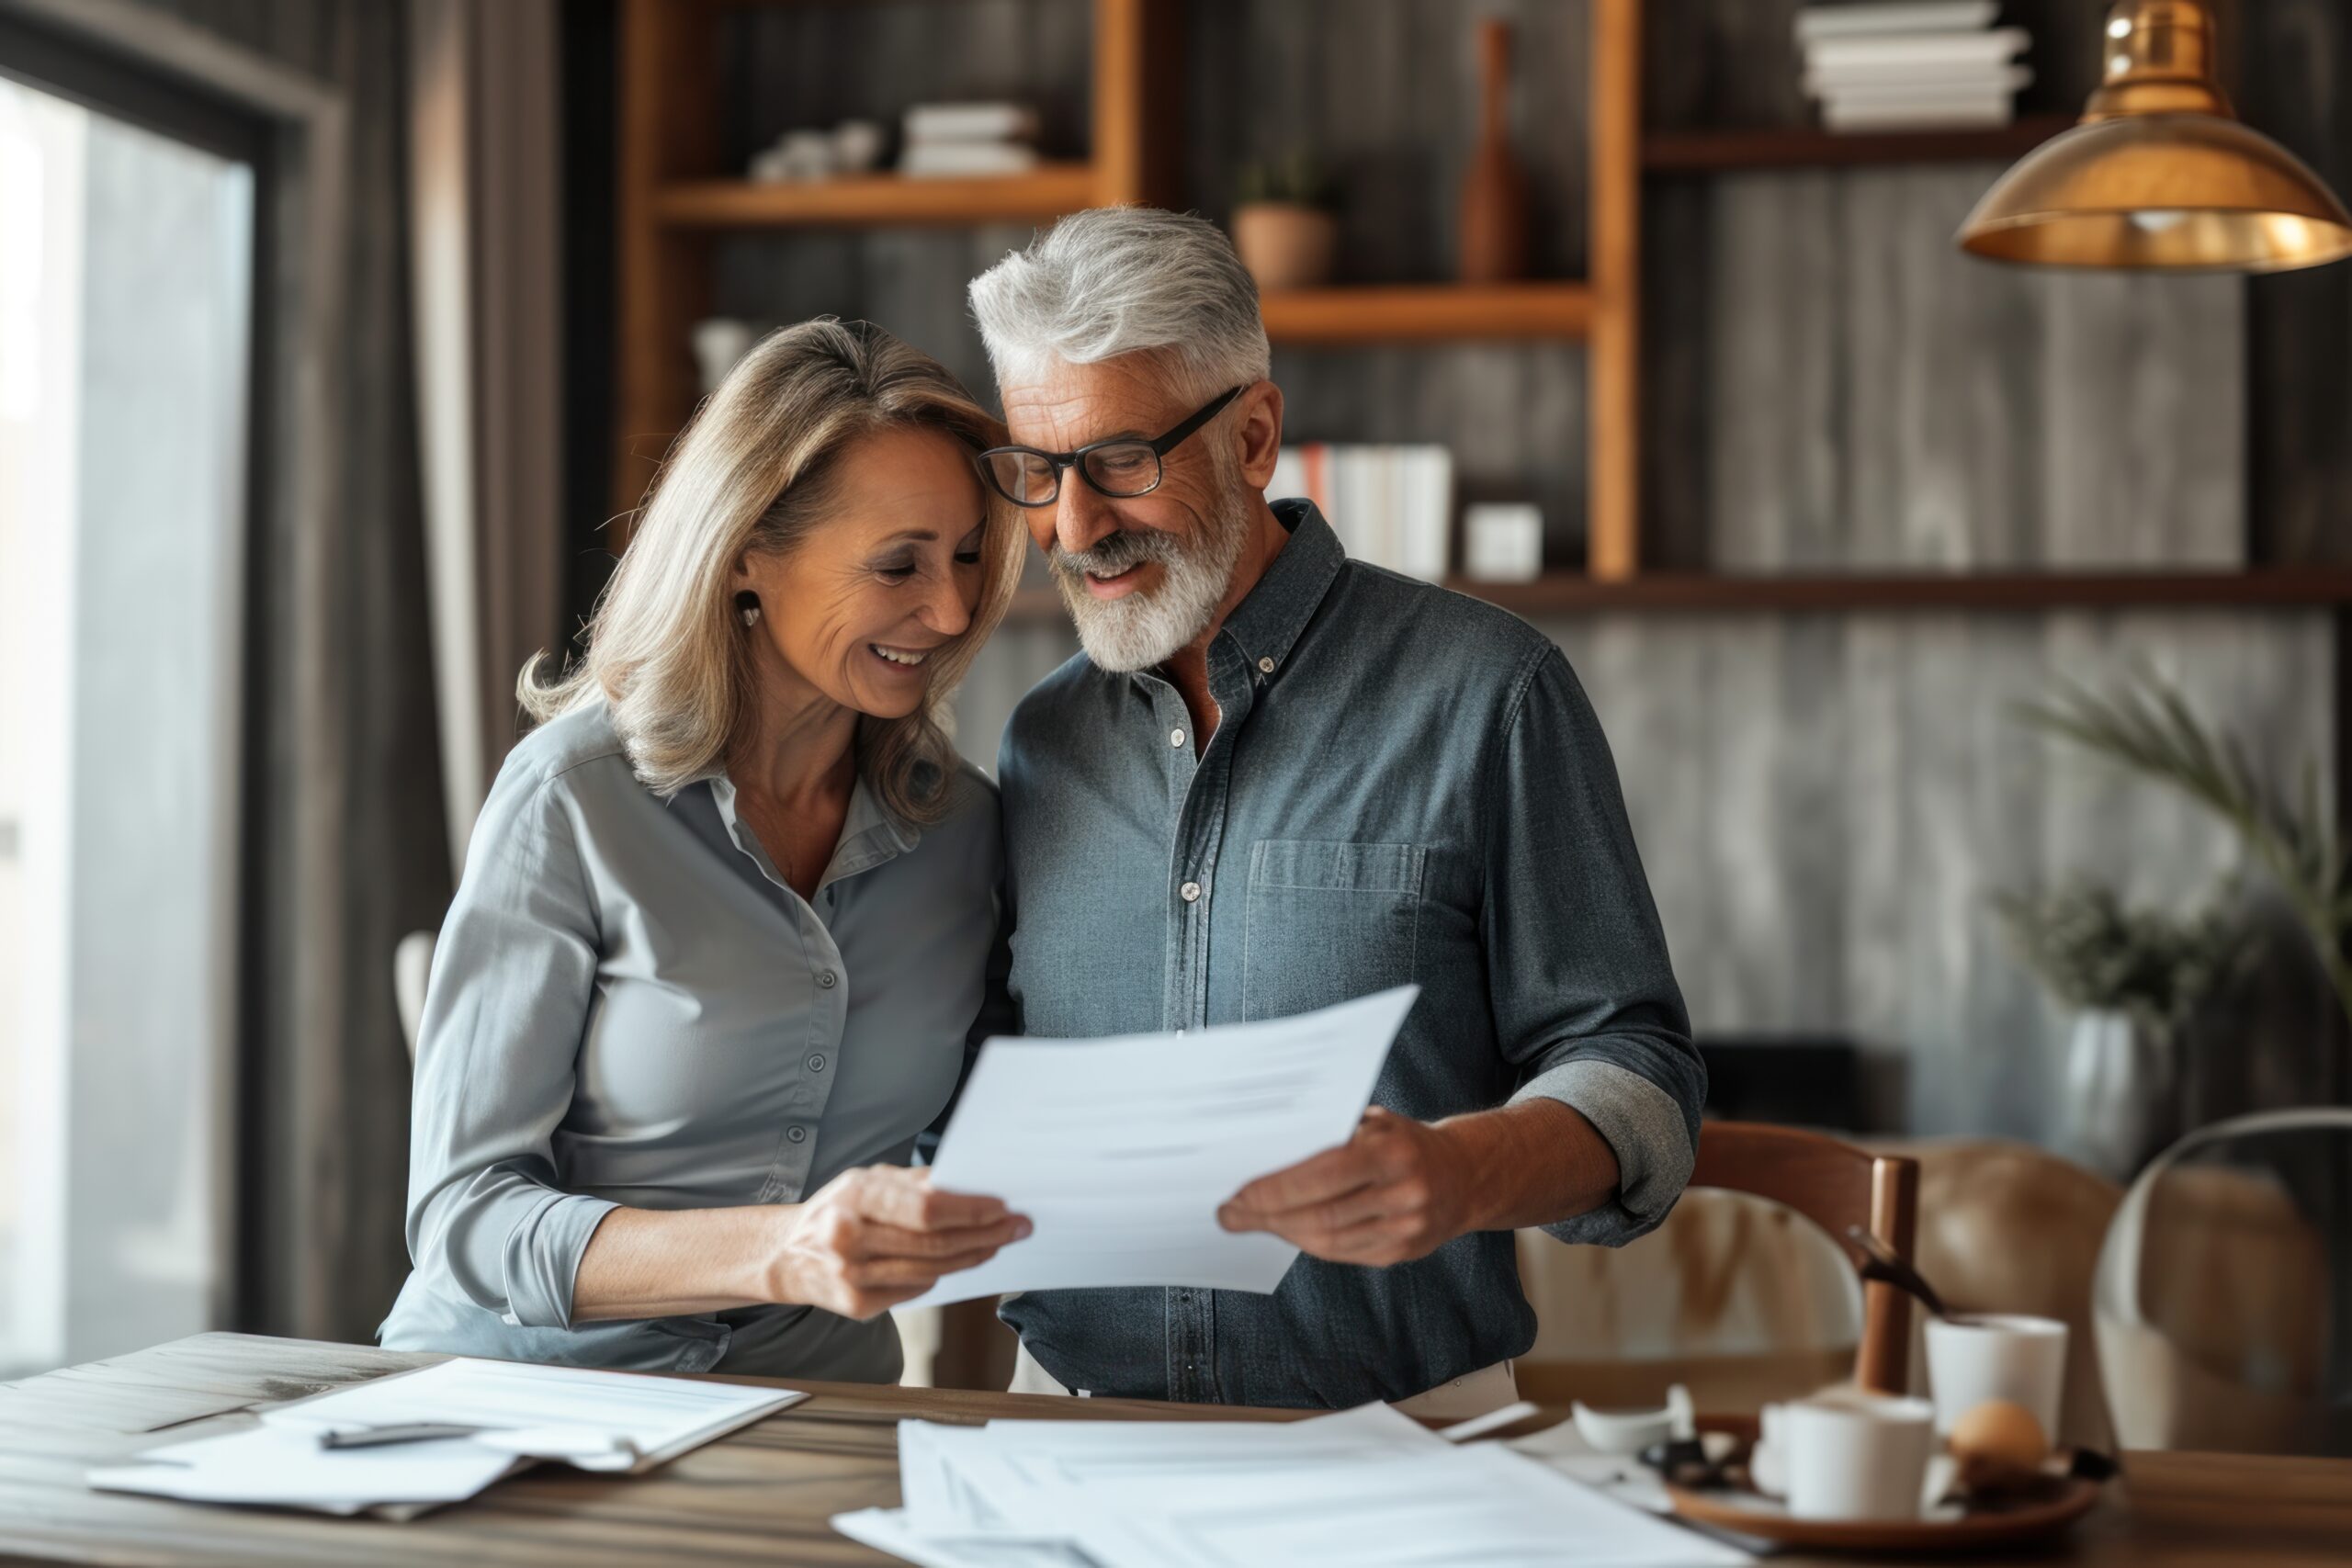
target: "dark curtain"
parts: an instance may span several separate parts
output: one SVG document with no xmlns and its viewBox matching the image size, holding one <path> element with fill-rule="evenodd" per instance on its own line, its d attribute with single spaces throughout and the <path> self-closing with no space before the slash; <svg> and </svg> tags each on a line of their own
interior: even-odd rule
<svg viewBox="0 0 2352 1568">
<path fill-rule="evenodd" d="M 410 1081 L 391 988 L 391 953 L 402 933 L 437 925 L 452 891 L 439 784 L 418 483 L 405 218 L 406 10 L 397 0 L 156 0 L 155 8 L 314 77 L 347 103 L 346 167 L 321 174 L 340 183 L 345 216 L 341 340 L 327 346 L 340 447 L 331 514 L 266 525 L 254 557 L 247 910 L 234 1327 L 345 1341 L 370 1339 L 407 1270 L 402 1228 Z M 306 619 L 327 630 L 299 655 L 292 629 Z"/>
</svg>

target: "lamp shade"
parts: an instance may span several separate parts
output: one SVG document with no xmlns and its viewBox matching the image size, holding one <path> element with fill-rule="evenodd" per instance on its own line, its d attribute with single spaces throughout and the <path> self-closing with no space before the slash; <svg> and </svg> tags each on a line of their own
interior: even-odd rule
<svg viewBox="0 0 2352 1568">
<path fill-rule="evenodd" d="M 2081 123 L 2028 153 L 1987 191 L 1962 228 L 1959 243 L 1970 253 L 2003 261 L 2085 267 L 2267 271 L 2314 265 L 2352 254 L 2352 215 L 2312 171 L 2284 148 L 2237 121 L 2211 76 L 2211 21 L 2198 0 L 2123 0 L 2109 13 L 2106 79 Z"/>
</svg>

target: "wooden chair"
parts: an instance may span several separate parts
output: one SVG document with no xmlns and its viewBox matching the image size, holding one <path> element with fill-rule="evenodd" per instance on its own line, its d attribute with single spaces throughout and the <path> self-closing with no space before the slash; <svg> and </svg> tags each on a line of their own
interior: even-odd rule
<svg viewBox="0 0 2352 1568">
<path fill-rule="evenodd" d="M 1908 1262 L 1914 1254 L 1919 1168 L 1911 1158 L 1871 1153 L 1822 1134 L 1773 1125 L 1717 1121 L 1703 1122 L 1690 1185 L 1750 1194 L 1779 1203 L 1820 1226 L 1845 1250 L 1853 1251 L 1845 1235 L 1849 1225 L 1860 1225 Z M 1910 1298 L 1893 1286 L 1871 1280 L 1864 1284 L 1862 1322 L 1856 1360 L 1856 1382 L 1872 1392 L 1900 1393 L 1906 1390 L 1910 1332 Z"/>
</svg>

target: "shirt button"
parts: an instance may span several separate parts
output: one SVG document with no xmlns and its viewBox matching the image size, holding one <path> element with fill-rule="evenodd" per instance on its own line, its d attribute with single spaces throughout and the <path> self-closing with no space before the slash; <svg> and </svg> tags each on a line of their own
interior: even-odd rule
<svg viewBox="0 0 2352 1568">
<path fill-rule="evenodd" d="M 795 1124 L 788 1128 L 786 1134 L 787 1140 L 796 1145 L 804 1142 L 808 1134 L 805 1126 Z"/>
<path fill-rule="evenodd" d="M 1258 668 L 1261 674 L 1270 674 L 1273 672 L 1275 668 L 1275 660 L 1271 657 L 1261 657 L 1258 662 Z"/>
<path fill-rule="evenodd" d="M 1172 748 L 1180 748 L 1183 746 L 1185 739 L 1185 734 L 1182 728 L 1170 730 L 1170 742 Z"/>
<path fill-rule="evenodd" d="M 820 1072 L 824 1070 L 827 1065 L 827 1058 L 821 1054 L 813 1054 L 808 1060 L 808 1067 L 813 1072 Z"/>
<path fill-rule="evenodd" d="M 837 986 L 838 976 L 834 971 L 829 969 L 821 972 L 818 977 L 818 982 L 820 987 L 830 989 Z"/>
<path fill-rule="evenodd" d="M 1202 895 L 1203 890 L 1199 883 L 1187 881 L 1180 887 L 1180 897 L 1184 902 L 1191 903 L 1197 901 Z"/>
</svg>

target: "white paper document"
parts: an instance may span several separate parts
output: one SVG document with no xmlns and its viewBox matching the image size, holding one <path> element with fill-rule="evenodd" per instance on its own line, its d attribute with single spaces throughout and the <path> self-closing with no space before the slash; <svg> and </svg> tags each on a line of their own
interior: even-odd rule
<svg viewBox="0 0 2352 1568">
<path fill-rule="evenodd" d="M 901 1424 L 902 1508 L 842 1515 L 833 1521 L 843 1534 L 930 1568 L 1011 1568 L 1014 1564 L 1092 1564 L 1099 1568 L 1219 1568 L 1268 1563 L 1384 1565 L 1590 1563 L 1616 1568 L 1730 1568 L 1751 1562 L 1747 1553 L 1622 1505 L 1491 1443 L 1454 1447 L 1389 1407 L 1375 1405 L 1293 1424 L 994 1421 L 980 1428 Z"/>
<path fill-rule="evenodd" d="M 534 1459 L 558 1460 L 582 1469 L 611 1472 L 645 1470 L 808 1397 L 794 1391 L 630 1373 L 459 1358 L 411 1372 L 397 1373 L 262 1410 L 259 1427 L 144 1450 L 130 1463 L 91 1471 L 91 1486 L 210 1502 L 298 1506 L 346 1514 L 383 1506 L 431 1505 L 463 1500 Z M 470 1435 L 365 1447 L 326 1448 L 323 1436 L 421 1425 L 472 1427 Z"/>
<path fill-rule="evenodd" d="M 428 1423 L 471 1425 L 491 1435 L 525 1433 L 548 1438 L 544 1449 L 506 1450 L 560 1459 L 590 1470 L 647 1469 L 808 1397 L 795 1391 L 608 1371 L 458 1358 L 413 1371 L 390 1375 L 259 1412 L 263 1423 L 317 1434 Z M 612 1457 L 582 1458 L 582 1448 L 611 1450 Z"/>
<path fill-rule="evenodd" d="M 1406 986 L 1297 1017 L 1169 1033 L 1088 1041 L 993 1039 L 985 1043 L 943 1139 L 933 1179 L 941 1189 L 999 1197 L 1035 1224 L 1034 1233 L 977 1268 L 945 1277 L 912 1307 L 1031 1290 L 1121 1286 L 1183 1286 L 1272 1292 L 1298 1249 L 1269 1233 L 1228 1234 L 1216 1224 L 1216 1208 L 1245 1184 L 1348 1141 L 1363 1114 L 1390 1047 L 1419 992 Z"/>
<path fill-rule="evenodd" d="M 266 1425 L 230 1434 L 176 1443 L 141 1452 L 133 1463 L 92 1470 L 86 1479 L 95 1489 L 134 1492 L 202 1502 L 299 1507 L 347 1515 L 382 1505 L 433 1505 L 469 1498 L 526 1461 L 459 1438 L 356 1450 L 327 1450 L 320 1446 L 316 1434 Z"/>
</svg>

